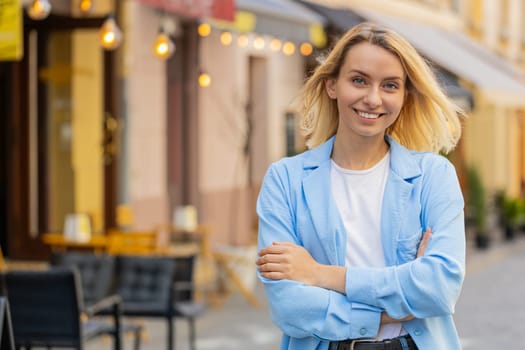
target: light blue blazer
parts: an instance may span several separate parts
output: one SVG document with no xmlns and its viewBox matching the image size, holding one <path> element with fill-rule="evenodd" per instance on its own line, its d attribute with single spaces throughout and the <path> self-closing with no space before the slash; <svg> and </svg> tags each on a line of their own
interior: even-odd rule
<svg viewBox="0 0 525 350">
<path fill-rule="evenodd" d="M 273 321 L 284 333 L 280 349 L 323 350 L 328 348 L 329 341 L 375 337 L 378 333 L 381 312 L 385 311 L 394 318 L 402 318 L 412 314 L 415 318 L 402 324 L 404 329 L 411 334 L 420 350 L 452 350 L 461 348 L 453 320 L 454 306 L 459 296 L 465 273 L 465 250 L 464 203 L 454 166 L 445 158 L 436 154 L 410 151 L 387 136 L 391 152 L 390 169 L 385 189 L 381 217 L 381 235 L 387 268 L 348 268 L 346 275 L 346 295 L 333 291 L 289 280 L 274 281 L 259 277 L 264 284 Z M 258 245 L 260 249 L 276 241 L 290 241 L 305 247 L 317 262 L 344 266 L 346 251 L 346 231 L 332 195 L 330 180 L 330 159 L 335 136 L 320 146 L 291 158 L 285 158 L 271 165 L 266 173 L 257 202 L 259 221 Z M 434 233 L 424 255 L 416 259 L 417 248 L 423 233 L 428 226 Z"/>
</svg>

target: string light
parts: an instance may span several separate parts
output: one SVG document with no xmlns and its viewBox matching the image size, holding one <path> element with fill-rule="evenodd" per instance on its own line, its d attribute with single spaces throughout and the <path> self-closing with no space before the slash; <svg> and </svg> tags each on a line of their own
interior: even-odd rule
<svg viewBox="0 0 525 350">
<path fill-rule="evenodd" d="M 237 39 L 237 43 L 239 47 L 246 48 L 248 46 L 249 42 L 248 36 L 244 34 L 240 35 L 239 36 Z"/>
<path fill-rule="evenodd" d="M 297 45 L 291 41 L 285 41 L 284 43 L 278 38 L 274 38 L 267 42 L 264 37 L 255 33 L 250 33 L 246 34 L 241 34 L 237 36 L 236 42 L 239 48 L 247 48 L 252 41 L 253 48 L 258 51 L 263 49 L 268 46 L 271 51 L 277 52 L 281 51 L 285 56 L 291 56 L 298 50 L 301 55 L 306 56 L 310 56 L 313 52 L 313 45 L 309 42 L 304 42 Z M 229 46 L 233 43 L 234 37 L 230 31 L 222 31 L 219 37 L 221 44 L 225 46 Z M 206 37 L 211 34 L 212 28 L 209 23 L 200 23 L 197 29 L 198 33 L 201 37 Z M 251 41 L 249 35 L 253 34 L 255 37 Z"/>
<path fill-rule="evenodd" d="M 284 54 L 287 56 L 290 56 L 294 54 L 295 50 L 295 45 L 293 42 L 289 41 L 288 41 L 286 42 L 285 42 L 282 49 Z"/>
<path fill-rule="evenodd" d="M 271 50 L 276 52 L 281 50 L 282 44 L 281 40 L 275 38 L 271 40 L 270 44 L 270 48 Z"/>
<path fill-rule="evenodd" d="M 79 8 L 81 13 L 84 14 L 86 14 L 90 13 L 93 8 L 93 1 L 91 0 L 81 0 L 79 4 Z"/>
<path fill-rule="evenodd" d="M 197 29 L 198 30 L 198 34 L 202 37 L 206 37 L 210 35 L 211 31 L 211 27 L 210 24 L 206 23 L 200 23 Z"/>
<path fill-rule="evenodd" d="M 174 55 L 175 49 L 175 45 L 168 35 L 161 30 L 155 42 L 154 47 L 154 51 L 156 56 L 162 59 L 168 59 Z"/>
<path fill-rule="evenodd" d="M 211 84 L 211 78 L 209 74 L 205 72 L 201 72 L 199 75 L 198 80 L 199 86 L 206 88 L 210 86 Z"/>
<path fill-rule="evenodd" d="M 221 33 L 220 38 L 221 43 L 225 46 L 227 46 L 231 45 L 232 41 L 233 41 L 233 37 L 231 32 L 226 31 Z"/>
<path fill-rule="evenodd" d="M 265 41 L 263 37 L 259 36 L 255 37 L 255 38 L 253 42 L 253 45 L 256 50 L 260 50 L 264 49 L 265 45 Z"/>
<path fill-rule="evenodd" d="M 47 18 L 51 11 L 51 5 L 48 0 L 33 0 L 31 4 L 27 7 L 27 12 L 30 18 L 34 19 L 35 20 L 42 20 L 46 18 Z"/>
<path fill-rule="evenodd" d="M 307 42 L 305 42 L 300 45 L 300 50 L 299 48 L 300 53 L 304 56 L 308 56 L 313 53 L 313 48 L 311 44 Z"/>
<path fill-rule="evenodd" d="M 103 24 L 100 30 L 100 41 L 103 48 L 107 50 L 114 50 L 119 46 L 122 39 L 122 34 L 116 23 L 114 18 L 110 15 Z"/>
</svg>

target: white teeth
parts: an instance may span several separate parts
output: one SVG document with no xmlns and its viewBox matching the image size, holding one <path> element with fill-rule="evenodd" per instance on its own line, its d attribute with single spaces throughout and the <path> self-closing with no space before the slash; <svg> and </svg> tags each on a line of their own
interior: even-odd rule
<svg viewBox="0 0 525 350">
<path fill-rule="evenodd" d="M 379 117 L 380 115 L 381 114 L 369 113 L 359 111 L 357 112 L 359 116 L 369 119 L 375 119 Z"/>
</svg>

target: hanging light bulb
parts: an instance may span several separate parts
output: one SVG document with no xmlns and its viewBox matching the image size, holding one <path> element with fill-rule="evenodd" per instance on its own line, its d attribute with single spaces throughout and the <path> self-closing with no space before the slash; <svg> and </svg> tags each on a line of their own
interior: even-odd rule
<svg viewBox="0 0 525 350">
<path fill-rule="evenodd" d="M 175 50 L 175 45 L 168 35 L 161 30 L 154 44 L 154 51 L 156 56 L 162 59 L 169 59 L 174 54 Z"/>
<path fill-rule="evenodd" d="M 275 38 L 273 39 L 272 39 L 270 43 L 270 47 L 272 51 L 280 51 L 282 46 L 282 41 L 276 38 Z"/>
<path fill-rule="evenodd" d="M 240 34 L 237 39 L 237 43 L 239 47 L 244 48 L 248 47 L 249 43 L 249 39 L 247 35 L 245 34 Z"/>
<path fill-rule="evenodd" d="M 114 18 L 110 15 L 103 24 L 100 30 L 100 42 L 104 49 L 109 50 L 114 50 L 119 46 L 122 39 L 122 34 L 116 23 Z"/>
<path fill-rule="evenodd" d="M 51 9 L 51 5 L 48 0 L 33 0 L 31 4 L 27 7 L 27 12 L 30 18 L 34 19 L 35 20 L 42 20 L 46 18 L 50 13 Z"/>
<path fill-rule="evenodd" d="M 231 32 L 227 31 L 221 33 L 220 38 L 221 43 L 225 46 L 230 46 L 233 40 L 233 36 Z"/>
<path fill-rule="evenodd" d="M 266 45 L 265 40 L 262 36 L 256 36 L 254 40 L 253 41 L 253 46 L 256 50 L 260 50 L 264 49 L 265 45 Z"/>
<path fill-rule="evenodd" d="M 294 54 L 295 50 L 295 45 L 293 42 L 289 41 L 288 41 L 286 42 L 285 42 L 282 48 L 283 53 L 287 56 L 290 56 Z"/>
<path fill-rule="evenodd" d="M 93 8 L 93 0 L 81 0 L 79 4 L 79 8 L 81 13 L 83 14 L 87 14 L 90 13 Z"/>
<path fill-rule="evenodd" d="M 300 50 L 299 48 L 300 53 L 304 56 L 308 56 L 312 54 L 313 50 L 313 47 L 310 43 L 306 42 L 305 42 L 300 45 Z"/>
<path fill-rule="evenodd" d="M 209 23 L 205 23 L 205 22 L 198 25 L 197 29 L 199 36 L 204 37 L 206 37 L 210 35 L 211 33 L 211 26 Z"/>
<path fill-rule="evenodd" d="M 211 78 L 209 74 L 205 72 L 201 72 L 199 75 L 198 80 L 199 85 L 202 87 L 206 88 L 210 86 L 211 84 Z"/>
</svg>

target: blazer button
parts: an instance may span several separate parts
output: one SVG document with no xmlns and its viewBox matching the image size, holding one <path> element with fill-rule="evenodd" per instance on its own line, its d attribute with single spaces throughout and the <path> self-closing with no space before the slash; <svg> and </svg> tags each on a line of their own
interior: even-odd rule
<svg viewBox="0 0 525 350">
<path fill-rule="evenodd" d="M 367 333 L 367 329 L 363 327 L 363 328 L 360 329 L 360 333 L 361 335 L 365 335 Z"/>
</svg>

